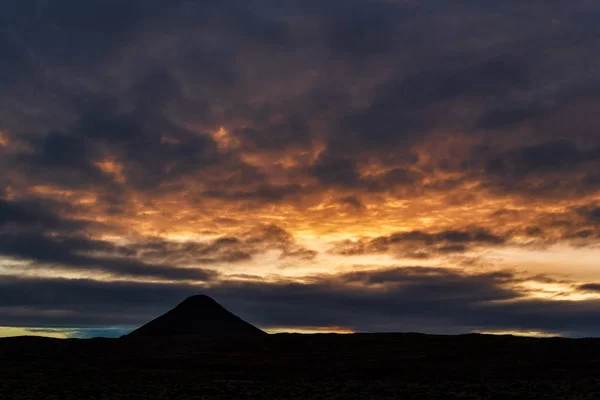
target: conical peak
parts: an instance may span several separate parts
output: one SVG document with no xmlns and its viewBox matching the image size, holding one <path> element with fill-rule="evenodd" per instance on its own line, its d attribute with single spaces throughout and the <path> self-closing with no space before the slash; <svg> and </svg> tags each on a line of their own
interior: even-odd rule
<svg viewBox="0 0 600 400">
<path fill-rule="evenodd" d="M 196 295 L 187 298 L 173 309 L 174 312 L 183 312 L 196 314 L 200 313 L 204 314 L 209 313 L 222 313 L 220 312 L 228 313 L 228 311 L 217 302 L 209 296 L 203 295 Z"/>
<path fill-rule="evenodd" d="M 247 323 L 223 307 L 210 297 L 205 295 L 196 295 L 187 298 L 173 309 L 131 333 L 129 336 L 167 336 L 190 335 L 210 337 L 232 337 L 265 335 L 263 331 Z"/>
<path fill-rule="evenodd" d="M 182 302 L 178 305 L 219 305 L 215 300 L 208 296 L 206 295 L 201 294 L 197 295 L 191 296 L 187 298 Z"/>
</svg>

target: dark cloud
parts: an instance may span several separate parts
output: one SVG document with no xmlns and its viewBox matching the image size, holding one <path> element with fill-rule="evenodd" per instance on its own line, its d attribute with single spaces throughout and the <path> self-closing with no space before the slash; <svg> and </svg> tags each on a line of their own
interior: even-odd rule
<svg viewBox="0 0 600 400">
<path fill-rule="evenodd" d="M 0 255 L 30 263 L 18 267 L 31 271 L 57 269 L 67 269 L 91 272 L 102 272 L 117 276 L 185 280 L 208 280 L 217 276 L 216 272 L 200 269 L 184 269 L 172 264 L 158 264 L 148 263 L 132 258 L 118 257 L 128 253 L 112 242 L 92 239 L 84 235 L 85 229 L 94 225 L 85 221 L 63 218 L 44 208 L 44 202 L 31 200 L 23 202 L 0 200 Z"/>
<path fill-rule="evenodd" d="M 340 203 L 351 206 L 357 210 L 360 210 L 364 208 L 363 204 L 357 196 L 347 196 L 349 197 L 345 197 L 340 200 Z"/>
<path fill-rule="evenodd" d="M 413 231 L 395 233 L 390 235 L 372 238 L 366 237 L 355 240 L 349 240 L 333 243 L 332 251 L 337 254 L 351 256 L 373 254 L 391 254 L 399 257 L 426 258 L 439 253 L 463 253 L 469 250 L 481 247 L 497 246 L 506 243 L 507 237 L 499 236 L 485 229 L 479 228 L 471 228 L 466 230 L 451 230 L 435 232 Z"/>
<path fill-rule="evenodd" d="M 148 263 L 131 258 L 119 257 L 114 255 L 118 249 L 110 242 L 74 236 L 66 237 L 47 236 L 36 234 L 1 234 L 0 239 L 0 254 L 6 257 L 31 262 L 24 266 L 20 264 L 19 268 L 31 271 L 39 270 L 66 269 L 88 272 L 105 273 L 115 276 L 175 280 L 196 280 L 203 281 L 215 278 L 218 274 L 213 271 L 196 268 L 180 268 L 174 265 Z"/>
<path fill-rule="evenodd" d="M 246 190 L 233 190 L 225 188 L 208 190 L 202 193 L 205 197 L 223 200 L 230 200 L 245 201 L 257 203 L 276 203 L 286 201 L 292 201 L 308 193 L 302 186 L 294 184 L 290 185 L 277 185 L 259 184 L 258 186 L 250 188 Z"/>
<path fill-rule="evenodd" d="M 120 3 L 112 1 L 82 5 L 63 0 L 49 4 L 25 0 L 22 6 L 4 5 L 3 55 L 35 69 L 20 68 L 5 76 L 21 74 L 37 77 L 39 102 L 30 97 L 31 87 L 5 100 L 21 110 L 8 117 L 22 138 L 33 150 L 18 157 L 10 166 L 34 181 L 74 187 L 115 184 L 95 163 L 109 156 L 121 163 L 127 188 L 143 190 L 181 189 L 175 182 L 185 177 L 212 186 L 207 168 L 219 166 L 230 172 L 252 169 L 237 158 L 239 151 L 310 150 L 316 143 L 327 142 L 326 153 L 315 163 L 303 161 L 303 165 L 320 183 L 311 193 L 339 185 L 378 192 L 393 184 L 418 185 L 422 177 L 406 168 L 419 161 L 413 148 L 442 131 L 461 130 L 480 135 L 480 128 L 517 128 L 524 122 L 535 121 L 540 130 L 544 119 L 567 107 L 592 73 L 582 74 L 578 82 L 566 83 L 549 94 L 540 92 L 546 85 L 544 79 L 553 79 L 569 66 L 555 61 L 536 74 L 545 60 L 538 50 L 546 40 L 571 39 L 577 28 L 562 21 L 560 35 L 545 17 L 527 18 L 534 11 L 518 6 L 519 13 L 508 13 L 516 3 L 502 8 L 464 3 L 426 8 L 416 4 L 378 1 L 323 5 L 314 3 L 274 5 L 269 0 L 250 6 L 242 2 L 171 2 L 168 6 L 157 1 Z M 496 156 L 486 164 L 490 175 L 530 173 L 548 166 L 548 157 L 559 157 L 559 165 L 571 164 L 575 153 L 560 145 L 562 154 L 549 154 L 551 145 L 540 143 L 510 154 Z M 298 194 L 304 176 L 300 173 L 284 186 L 268 182 L 247 186 L 250 173 L 245 171 L 246 181 L 226 191 L 210 187 L 205 194 L 226 201 L 281 201 Z M 64 113 L 47 119 L 55 121 L 42 132 L 19 116 L 35 104 L 47 114 Z M 225 126 L 240 146 L 221 155 L 209 134 Z M 362 178 L 358 169 L 373 157 L 390 171 L 383 181 Z M 581 20 L 582 14 L 553 3 L 548 9 L 560 11 L 566 20 Z M 253 174 L 253 183 L 270 180 L 265 172 Z M 557 98 L 556 104 L 547 106 L 538 98 Z M 489 24 L 490 8 L 496 11 L 493 24 Z M 502 32 L 511 32 L 504 40 L 497 39 Z M 26 84 L 11 78 L 16 86 Z M 102 25 L 108 33 L 99 34 Z"/>
<path fill-rule="evenodd" d="M 598 226 L 597 225 L 600 221 L 600 206 L 595 203 L 580 207 L 576 210 L 579 215 L 584 218 L 585 221 L 592 225 Z"/>
<path fill-rule="evenodd" d="M 280 108 L 266 107 L 259 109 L 253 109 L 249 108 L 234 110 L 236 118 L 250 118 L 255 122 L 255 127 L 246 127 L 239 129 L 235 129 L 233 133 L 247 149 L 260 149 L 267 150 L 298 146 L 308 147 L 313 136 L 311 129 L 306 117 L 295 114 L 288 115 L 289 111 L 285 108 Z M 286 117 L 281 118 L 282 114 Z"/>
<path fill-rule="evenodd" d="M 314 167 L 312 171 L 315 176 L 323 183 L 331 185 L 342 185 L 350 187 L 358 185 L 360 181 L 360 175 L 357 164 L 352 159 L 337 158 L 339 159 L 320 159 Z"/>
<path fill-rule="evenodd" d="M 384 184 L 388 187 L 401 186 L 408 186 L 416 184 L 422 180 L 423 174 L 417 171 L 413 171 L 403 168 L 397 168 L 389 171 L 384 174 L 382 180 Z"/>
<path fill-rule="evenodd" d="M 125 282 L 104 282 L 87 280 L 48 279 L 3 277 L 0 280 L 2 288 L 2 309 L 6 320 L 5 324 L 15 326 L 41 326 L 68 327 L 136 325 L 143 319 L 152 318 L 152 313 L 158 313 L 162 304 L 177 303 L 181 294 L 193 293 L 198 289 L 184 284 L 176 285 L 152 284 Z"/>
<path fill-rule="evenodd" d="M 263 225 L 240 233 L 238 237 L 222 237 L 208 242 L 173 242 L 157 238 L 152 238 L 125 245 L 119 245 L 109 241 L 90 238 L 86 232 L 94 223 L 59 216 L 44 206 L 44 202 L 33 200 L 19 201 L 0 200 L 0 256 L 29 262 L 19 267 L 29 271 L 52 270 L 64 269 L 87 272 L 105 273 L 118 277 L 150 278 L 170 280 L 212 280 L 219 275 L 215 271 L 197 268 L 202 264 L 249 262 L 254 256 L 275 250 L 283 258 L 310 260 L 316 257 L 317 253 L 298 244 L 290 233 L 275 225 Z"/>
<path fill-rule="evenodd" d="M 49 132 L 46 136 L 33 143 L 34 151 L 30 153 L 18 154 L 16 158 L 23 167 L 23 171 L 29 179 L 36 177 L 38 182 L 55 183 L 68 187 L 87 187 L 97 184 L 108 183 L 108 179 L 94 163 L 100 156 L 89 151 L 90 145 L 84 138 L 59 132 Z"/>
<path fill-rule="evenodd" d="M 362 175 L 357 161 L 350 158 L 338 158 L 323 154 L 309 170 L 310 175 L 316 177 L 320 183 L 326 187 L 332 188 L 357 189 L 368 193 L 393 192 L 399 189 L 407 189 L 414 188 L 422 184 L 424 175 L 418 171 L 405 168 L 395 168 L 379 174 Z"/>
<path fill-rule="evenodd" d="M 593 193 L 597 190 L 599 182 L 596 170 L 599 161 L 598 144 L 582 146 L 575 141 L 568 139 L 560 139 L 510 148 L 500 151 L 490 146 L 474 148 L 472 159 L 465 164 L 465 169 L 474 176 L 478 175 L 475 168 L 481 168 L 483 172 L 479 178 L 481 189 L 488 190 L 493 194 L 502 196 L 514 195 L 526 198 L 551 199 L 573 199 L 582 198 Z"/>
<path fill-rule="evenodd" d="M 579 289 L 583 291 L 592 292 L 600 292 L 600 284 L 594 283 L 587 283 L 589 284 L 584 284 L 579 286 Z"/>
<path fill-rule="evenodd" d="M 529 175 L 557 172 L 574 169 L 582 163 L 595 160 L 596 156 L 594 152 L 584 151 L 580 151 L 573 142 L 564 140 L 529 146 L 514 150 L 498 158 L 490 160 L 486 167 L 486 172 L 494 175 L 507 176 L 519 178 L 525 178 Z"/>
<path fill-rule="evenodd" d="M 219 274 L 215 271 L 201 268 L 197 265 L 249 262 L 254 256 L 271 251 L 278 252 L 281 259 L 312 260 L 317 256 L 317 252 L 297 244 L 293 236 L 276 225 L 264 225 L 243 233 L 238 237 L 223 237 L 207 242 L 188 241 L 184 242 L 174 242 L 156 238 L 126 245 L 118 245 L 107 241 L 91 239 L 81 235 L 58 236 L 33 233 L 4 232 L 0 236 L 0 254 L 18 260 L 31 261 L 28 265 L 19 267 L 30 271 L 56 269 L 65 269 L 88 272 L 100 272 L 119 277 L 150 278 L 170 280 L 190 280 L 205 281 L 216 279 Z"/>
<path fill-rule="evenodd" d="M 329 10 L 325 11 L 330 18 L 326 28 L 326 36 L 330 47 L 335 53 L 359 62 L 372 56 L 392 52 L 396 40 L 401 39 L 396 27 L 400 24 L 407 22 L 409 13 L 402 14 L 398 13 L 398 9 L 388 4 L 380 2 L 369 6 L 364 4 L 356 3 L 340 7 L 333 4 Z"/>
<path fill-rule="evenodd" d="M 30 167 L 27 174 L 31 177 L 39 176 L 41 180 L 53 179 L 58 184 L 67 183 L 69 175 L 78 176 L 80 180 L 72 183 L 79 185 L 89 182 L 106 185 L 112 180 L 96 164 L 107 159 L 121 164 L 124 181 L 138 189 L 147 190 L 175 180 L 183 176 L 195 174 L 204 167 L 224 160 L 219 157 L 216 145 L 210 136 L 194 133 L 175 123 L 165 115 L 163 109 L 172 97 L 179 99 L 179 87 L 166 76 L 152 76 L 142 82 L 134 91 L 137 105 L 136 112 L 123 113 L 93 104 L 94 108 L 84 112 L 79 122 L 71 129 L 69 134 L 51 132 L 42 139 L 33 153 L 21 156 Z"/>
<path fill-rule="evenodd" d="M 50 210 L 51 202 L 43 202 L 34 199 L 19 201 L 4 200 L 0 198 L 0 231 L 7 229 L 16 229 L 19 227 L 34 228 L 43 231 L 60 231 L 67 232 L 79 230 L 90 224 L 89 222 L 65 218 Z"/>
<path fill-rule="evenodd" d="M 513 105 L 501 107 L 490 111 L 480 118 L 477 124 L 483 129 L 495 129 L 509 127 L 513 125 L 530 121 L 543 116 L 543 114 L 547 111 L 536 105 L 526 104 L 528 105 Z"/>
<path fill-rule="evenodd" d="M 508 236 L 520 236 L 528 239 L 534 245 L 544 244 L 549 245 L 560 243 L 567 243 L 578 247 L 583 246 L 595 246 L 597 240 L 600 236 L 598 221 L 598 205 L 594 202 L 592 203 L 569 207 L 563 210 L 556 210 L 553 212 L 538 212 L 533 220 L 524 221 L 516 227 L 511 228 L 504 233 Z M 523 218 L 523 214 L 518 212 L 508 212 L 505 210 L 499 213 L 494 213 L 494 217 L 504 219 Z"/>
<path fill-rule="evenodd" d="M 454 333 L 485 329 L 494 330 L 540 330 L 575 336 L 587 335 L 599 331 L 597 301 L 576 302 L 552 300 L 530 300 L 514 286 L 523 281 L 506 272 L 468 274 L 439 268 L 409 267 L 359 272 L 339 275 L 316 277 L 309 283 L 222 282 L 208 287 L 190 285 L 117 282 L 106 283 L 87 280 L 41 279 L 5 277 L 0 279 L 0 313 L 5 324 L 16 326 L 91 327 L 96 326 L 136 326 L 167 310 L 187 296 L 196 293 L 209 294 L 239 315 L 260 326 L 339 326 L 364 331 L 400 331 L 419 330 Z"/>
<path fill-rule="evenodd" d="M 340 136 L 331 138 L 329 150 L 335 154 L 341 151 L 349 151 L 354 154 L 368 149 L 404 149 L 403 154 L 409 154 L 412 147 L 427 135 L 433 134 L 443 121 L 443 128 L 469 128 L 470 121 L 458 121 L 443 110 L 433 111 L 439 104 L 462 97 L 500 96 L 518 87 L 526 87 L 529 83 L 529 69 L 521 59 L 509 57 L 498 58 L 477 62 L 473 65 L 449 66 L 442 69 L 438 68 L 421 71 L 409 76 L 404 76 L 395 81 L 387 81 L 375 90 L 375 96 L 368 108 L 348 116 Z"/>
<path fill-rule="evenodd" d="M 263 225 L 242 233 L 237 236 L 224 236 L 211 241 L 201 242 L 194 241 L 180 242 L 171 242 L 158 238 L 134 244 L 122 249 L 131 255 L 135 255 L 142 259 L 166 262 L 176 265 L 189 265 L 223 263 L 237 263 L 250 261 L 254 256 L 271 251 L 277 251 L 281 258 L 292 258 L 308 260 L 316 258 L 317 252 L 297 244 L 294 238 L 290 233 L 275 225 Z"/>
</svg>

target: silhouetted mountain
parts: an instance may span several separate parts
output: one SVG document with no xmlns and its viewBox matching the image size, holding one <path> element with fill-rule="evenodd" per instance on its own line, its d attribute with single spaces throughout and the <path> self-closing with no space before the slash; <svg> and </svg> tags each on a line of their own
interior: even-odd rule
<svg viewBox="0 0 600 400">
<path fill-rule="evenodd" d="M 129 337 L 161 337 L 178 336 L 221 337 L 253 337 L 266 335 L 266 333 L 241 319 L 227 310 L 210 297 L 203 295 L 197 295 L 188 298 L 167 313 L 153 320 L 127 335 Z"/>
</svg>

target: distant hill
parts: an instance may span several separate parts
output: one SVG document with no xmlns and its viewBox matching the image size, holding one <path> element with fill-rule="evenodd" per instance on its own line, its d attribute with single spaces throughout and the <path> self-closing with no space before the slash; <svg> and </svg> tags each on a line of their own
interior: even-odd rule
<svg viewBox="0 0 600 400">
<path fill-rule="evenodd" d="M 127 335 L 127 337 L 157 337 L 190 336 L 218 338 L 223 337 L 227 338 L 240 337 L 254 337 L 266 335 L 266 333 L 238 317 L 227 310 L 210 297 L 203 295 L 197 295 L 188 298 L 167 313 L 151 321 Z"/>
</svg>

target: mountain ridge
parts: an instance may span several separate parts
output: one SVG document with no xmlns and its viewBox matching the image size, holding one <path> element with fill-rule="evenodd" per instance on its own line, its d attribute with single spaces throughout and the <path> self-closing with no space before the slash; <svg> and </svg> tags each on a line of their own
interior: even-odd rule
<svg viewBox="0 0 600 400">
<path fill-rule="evenodd" d="M 252 325 L 223 307 L 211 297 L 203 294 L 198 294 L 187 298 L 166 313 L 154 319 L 133 331 L 124 337 L 158 337 L 191 336 L 217 338 L 222 337 L 230 338 L 237 337 L 255 337 L 267 335 L 267 333 Z"/>
</svg>

